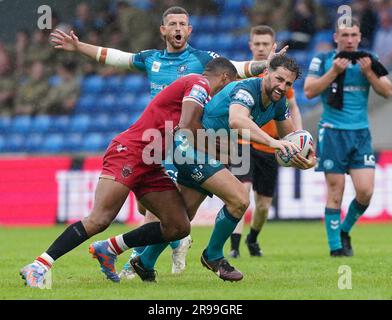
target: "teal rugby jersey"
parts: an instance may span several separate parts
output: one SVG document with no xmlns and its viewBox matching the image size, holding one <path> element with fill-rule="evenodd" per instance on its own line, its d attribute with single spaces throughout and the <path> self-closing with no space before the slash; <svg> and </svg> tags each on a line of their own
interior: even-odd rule
<svg viewBox="0 0 392 320">
<path fill-rule="evenodd" d="M 350 63 L 346 69 L 343 92 L 343 108 L 339 110 L 330 106 L 327 102 L 328 94 L 328 88 L 321 93 L 321 98 L 323 105 L 323 112 L 320 121 L 321 126 L 329 127 L 339 129 L 351 130 L 364 129 L 369 127 L 368 118 L 368 100 L 370 84 L 366 77 L 361 71 L 359 63 L 354 65 Z M 327 53 L 320 53 L 313 58 L 310 64 L 308 72 L 308 76 L 317 77 L 323 76 L 333 65 L 334 58 L 337 53 L 335 50 Z"/>
<path fill-rule="evenodd" d="M 229 123 L 229 108 L 231 104 L 239 104 L 249 109 L 252 120 L 259 126 L 261 126 L 273 119 L 278 121 L 282 121 L 290 117 L 288 104 L 285 97 L 277 102 L 271 102 L 266 106 L 263 105 L 262 100 L 262 93 L 261 91 L 263 78 L 252 78 L 244 80 L 233 82 L 224 87 L 219 93 L 217 93 L 205 107 L 202 119 L 202 124 L 205 129 L 212 129 L 217 130 L 221 129 L 230 130 Z"/>
<path fill-rule="evenodd" d="M 170 53 L 165 50 L 146 50 L 133 55 L 131 62 L 133 66 L 139 70 L 147 73 L 147 76 L 151 84 L 151 98 L 161 91 L 167 86 L 179 78 L 192 73 L 202 74 L 207 63 L 214 58 L 219 57 L 219 55 L 211 51 L 204 51 L 195 49 L 189 45 L 188 45 L 182 52 Z"/>
</svg>

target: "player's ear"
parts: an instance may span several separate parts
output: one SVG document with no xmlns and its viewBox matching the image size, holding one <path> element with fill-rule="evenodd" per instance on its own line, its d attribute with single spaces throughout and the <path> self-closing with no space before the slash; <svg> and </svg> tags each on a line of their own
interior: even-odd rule
<svg viewBox="0 0 392 320">
<path fill-rule="evenodd" d="M 166 36 L 166 27 L 163 25 L 161 25 L 160 28 L 160 32 L 162 36 Z"/>
<path fill-rule="evenodd" d="M 193 29 L 192 25 L 188 25 L 188 34 L 191 34 L 193 30 Z"/>
<path fill-rule="evenodd" d="M 333 36 L 334 42 L 337 44 L 338 43 L 337 38 L 337 33 L 338 31 L 334 33 Z"/>
</svg>

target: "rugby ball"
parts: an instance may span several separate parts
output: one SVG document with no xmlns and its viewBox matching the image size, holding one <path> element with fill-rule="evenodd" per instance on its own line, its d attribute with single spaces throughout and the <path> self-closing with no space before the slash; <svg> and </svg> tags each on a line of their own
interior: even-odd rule
<svg viewBox="0 0 392 320">
<path fill-rule="evenodd" d="M 303 157 L 307 158 L 313 145 L 313 139 L 311 135 L 308 131 L 304 130 L 298 130 L 289 134 L 282 138 L 282 140 L 286 140 L 296 144 L 301 149 L 300 153 Z M 293 155 L 284 155 L 281 150 L 277 149 L 275 152 L 275 156 L 278 163 L 282 166 L 287 167 L 291 167 L 291 160 Z"/>
</svg>

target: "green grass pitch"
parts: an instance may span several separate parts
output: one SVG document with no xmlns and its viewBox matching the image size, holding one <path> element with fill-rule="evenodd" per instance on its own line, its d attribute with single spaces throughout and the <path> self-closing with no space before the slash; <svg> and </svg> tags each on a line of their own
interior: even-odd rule
<svg viewBox="0 0 392 320">
<path fill-rule="evenodd" d="M 247 299 L 392 299 L 392 265 L 391 224 L 364 224 L 355 226 L 352 235 L 355 256 L 351 258 L 329 258 L 324 227 L 322 222 L 269 222 L 261 234 L 261 245 L 266 256 L 259 258 L 251 258 L 242 240 L 241 247 L 241 258 L 230 262 L 244 273 L 244 279 L 237 283 L 224 282 L 200 265 L 200 255 L 209 238 L 211 227 L 194 227 L 192 231 L 193 244 L 188 255 L 188 263 L 186 271 L 180 275 L 172 275 L 170 250 L 166 249 L 158 262 L 157 268 L 158 274 L 157 283 L 143 283 L 139 278 L 115 284 L 106 280 L 99 270 L 97 261 L 92 259 L 88 253 L 88 246 L 93 241 L 128 231 L 130 226 L 113 225 L 102 234 L 96 236 L 56 262 L 52 275 L 53 282 L 51 290 L 43 290 L 26 288 L 18 273 L 20 268 L 45 250 L 65 226 L 59 226 L 48 228 L 0 228 L 1 253 L 0 258 L 0 299 L 87 299 L 91 300 L 104 299 L 169 299 L 173 300 L 182 299 L 198 300 L 211 299 L 226 299 L 230 300 Z M 351 277 L 352 289 L 341 290 L 338 288 L 339 276 L 338 269 L 342 264 L 351 267 Z M 125 252 L 119 259 L 117 266 L 118 272 L 129 255 Z M 225 253 L 229 250 L 227 242 Z"/>
</svg>

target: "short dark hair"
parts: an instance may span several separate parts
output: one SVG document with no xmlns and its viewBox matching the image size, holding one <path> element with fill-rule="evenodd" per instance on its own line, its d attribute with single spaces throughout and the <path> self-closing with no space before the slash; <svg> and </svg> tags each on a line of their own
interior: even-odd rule
<svg viewBox="0 0 392 320">
<path fill-rule="evenodd" d="M 162 16 L 162 20 L 161 24 L 164 25 L 164 20 L 168 15 L 173 14 L 185 14 L 188 18 L 189 21 L 189 13 L 183 8 L 179 6 L 172 6 L 165 11 Z"/>
<path fill-rule="evenodd" d="M 269 64 L 269 68 L 274 71 L 276 71 L 278 67 L 282 67 L 296 74 L 296 79 L 300 78 L 301 74 L 300 68 L 296 61 L 292 58 L 287 55 L 283 55 L 277 54 L 271 60 Z"/>
<path fill-rule="evenodd" d="M 259 25 L 251 28 L 250 33 L 250 37 L 251 39 L 253 35 L 266 35 L 264 34 L 270 35 L 274 40 L 275 38 L 275 31 L 270 26 L 266 25 Z"/>
<path fill-rule="evenodd" d="M 351 20 L 351 25 L 343 25 L 343 27 L 352 28 L 350 27 L 357 26 L 360 30 L 360 21 L 356 18 L 352 17 Z M 340 19 L 338 19 L 335 23 L 335 31 L 339 30 L 340 26 Z"/>
<path fill-rule="evenodd" d="M 223 71 L 228 73 L 231 78 L 236 78 L 237 74 L 237 71 L 234 65 L 227 59 L 222 57 L 217 57 L 219 58 L 214 58 L 213 60 L 209 61 L 205 67 L 205 71 L 212 72 Z"/>
</svg>

